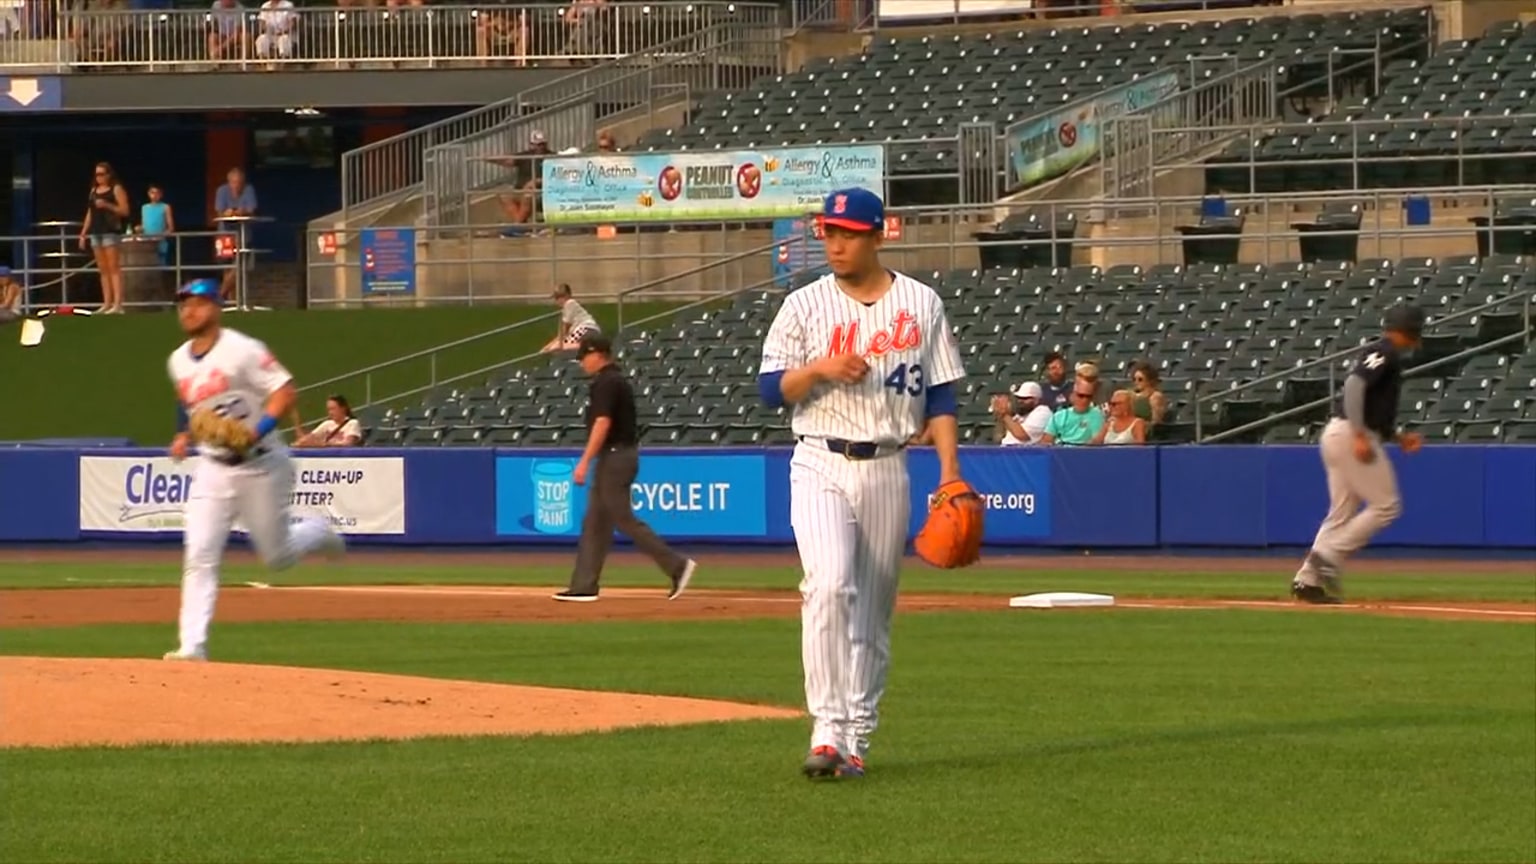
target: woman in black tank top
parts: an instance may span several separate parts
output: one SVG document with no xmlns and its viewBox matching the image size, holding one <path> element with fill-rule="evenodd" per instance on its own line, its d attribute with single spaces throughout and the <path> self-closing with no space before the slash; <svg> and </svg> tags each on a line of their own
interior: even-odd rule
<svg viewBox="0 0 1536 864">
<path fill-rule="evenodd" d="M 127 194 L 108 163 L 102 162 L 95 165 L 94 180 L 88 196 L 88 206 L 79 239 L 80 249 L 92 248 L 100 278 L 102 293 L 102 305 L 100 311 L 104 314 L 119 314 L 123 312 L 123 274 L 119 252 L 127 218 L 130 212 Z"/>
</svg>

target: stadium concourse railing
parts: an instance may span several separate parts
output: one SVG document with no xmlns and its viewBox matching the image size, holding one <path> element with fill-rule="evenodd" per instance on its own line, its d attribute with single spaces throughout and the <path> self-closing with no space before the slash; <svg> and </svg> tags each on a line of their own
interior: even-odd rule
<svg viewBox="0 0 1536 864">
<path fill-rule="evenodd" d="M 1022 259 L 1041 266 L 1185 264 L 1187 238 L 1180 229 L 1196 225 L 1204 209 L 1217 202 L 1228 213 L 1242 213 L 1241 231 L 1201 232 L 1200 242 L 1239 244 L 1242 262 L 1266 264 L 1302 259 L 1300 240 L 1356 240 L 1359 258 L 1404 258 L 1476 253 L 1479 235 L 1513 236 L 1529 227 L 1476 224 L 1491 213 L 1495 200 L 1519 196 L 1536 199 L 1536 185 L 1352 190 L 1274 194 L 1040 201 L 1017 205 L 1017 210 L 1035 214 L 1044 231 L 1011 229 L 1015 208 L 1006 205 L 888 208 L 900 235 L 887 241 L 883 253 L 892 266 L 912 272 L 1010 266 Z M 779 253 L 770 221 L 717 221 L 647 225 L 599 237 L 592 227 L 563 226 L 540 237 L 502 237 L 503 225 L 413 229 L 418 249 L 414 296 L 363 295 L 359 260 L 351 253 L 323 256 L 312 250 L 332 244 L 321 242 L 328 232 L 312 232 L 308 240 L 308 304 L 313 307 L 494 303 L 543 299 L 550 284 L 568 281 L 587 297 L 614 297 L 634 284 L 634 272 L 646 263 L 683 269 L 726 261 L 767 274 Z M 1358 229 L 1297 228 L 1325 208 L 1358 207 L 1362 221 Z M 1428 225 L 1413 225 L 1404 212 L 1405 203 L 1425 199 L 1434 217 Z M 1048 226 L 1070 224 L 1072 233 L 1053 236 Z"/>
<path fill-rule="evenodd" d="M 563 4 L 531 3 L 302 6 L 281 10 L 214 4 L 211 9 L 121 9 L 53 0 L 30 0 L 9 30 L 0 11 L 0 67 L 0 71 L 67 73 L 107 69 L 123 71 L 228 71 L 276 69 L 342 69 L 381 62 L 395 68 L 530 65 L 553 62 L 585 63 L 628 56 L 731 19 L 772 25 L 780 13 L 772 3 L 679 2 L 616 3 L 585 13 Z"/>
<path fill-rule="evenodd" d="M 1512 176 L 1536 176 L 1536 137 L 1521 143 L 1530 149 L 1468 150 L 1465 137 L 1472 131 L 1489 128 L 1494 121 L 1505 129 L 1517 126 L 1536 128 L 1536 111 L 1514 115 L 1449 117 L 1445 116 L 1384 119 L 1325 120 L 1307 123 L 1253 124 L 1208 130 L 1233 140 L 1246 140 L 1246 150 L 1238 154 L 1227 153 L 1221 161 L 1211 161 L 1207 153 L 1203 157 L 1159 162 L 1154 165 L 1159 172 L 1183 169 L 1246 171 L 1246 189 L 1263 189 L 1259 174 L 1272 169 L 1321 169 L 1343 166 L 1348 168 L 1348 189 L 1366 188 L 1363 177 L 1373 166 L 1414 165 L 1454 166 L 1442 187 L 1475 184 L 1489 173 L 1484 169 L 1496 163 L 1524 163 L 1522 168 L 1510 172 Z M 1283 159 L 1261 158 L 1265 140 L 1289 136 L 1308 137 L 1321 135 L 1335 138 L 1331 149 L 1337 156 Z M 1412 130 L 1427 135 L 1444 131 L 1447 143 L 1438 149 L 1422 149 L 1411 154 L 1375 155 L 1377 138 L 1397 130 Z M 1153 135 L 1181 135 L 1183 129 L 1154 130 Z"/>
<path fill-rule="evenodd" d="M 1195 443 L 1219 443 L 1270 427 L 1289 418 L 1303 416 L 1330 405 L 1337 392 L 1340 373 L 1359 356 L 1361 345 L 1355 345 L 1287 369 L 1213 391 L 1207 390 L 1207 382 L 1198 382 L 1194 402 Z M 1203 405 L 1226 400 L 1267 386 L 1272 389 L 1282 389 L 1289 381 L 1320 376 L 1325 368 L 1327 377 L 1327 395 L 1207 436 L 1203 434 Z M 1430 319 L 1426 327 L 1426 335 L 1432 335 L 1436 329 L 1450 322 L 1520 306 L 1522 318 L 1520 331 L 1490 339 L 1447 355 L 1408 367 L 1404 374 L 1408 377 L 1417 377 L 1439 368 L 1453 366 L 1474 356 L 1519 343 L 1528 349 L 1536 335 L 1536 319 L 1533 315 L 1533 307 L 1536 303 L 1536 289 L 1515 292 L 1482 304 Z"/>
<path fill-rule="evenodd" d="M 1120 18 L 1128 15 L 1167 13 L 1215 13 L 1229 16 L 1245 9 L 1271 8 L 1283 5 L 1281 0 L 1137 0 L 1131 3 L 1120 0 L 883 0 L 790 0 L 793 26 L 797 29 L 873 30 L 921 26 L 984 25 L 1024 19 L 1042 19 L 1065 24 L 1074 19 Z M 1327 12 L 1360 9 L 1358 0 L 1309 0 L 1304 7 L 1307 12 Z"/>
<path fill-rule="evenodd" d="M 762 73 L 779 70 L 782 46 L 777 32 L 766 27 L 722 25 L 674 40 L 642 67 L 617 63 L 607 76 L 542 89 L 524 97 L 524 103 L 541 105 L 535 112 L 514 114 L 493 125 L 427 148 L 423 154 L 424 223 L 437 226 L 468 224 L 475 194 L 506 186 L 519 153 L 527 148 L 531 132 L 541 131 L 554 153 L 572 149 L 591 150 L 602 126 L 645 117 L 647 128 L 658 126 L 657 113 L 670 107 L 687 107 L 700 94 L 743 89 Z"/>
<path fill-rule="evenodd" d="M 486 340 L 502 338 L 519 331 L 532 330 L 553 333 L 559 318 L 558 310 L 337 375 L 302 387 L 300 392 L 330 392 L 339 385 L 345 385 L 349 392 L 361 392 L 364 398 L 359 407 L 391 403 L 469 381 L 482 381 L 499 372 L 544 356 L 538 353 L 515 356 L 499 362 L 451 375 L 440 374 L 440 368 L 452 366 L 455 352 L 465 351 L 473 356 L 483 355 Z M 618 307 L 617 329 L 619 337 L 636 327 L 697 309 L 715 306 L 745 292 L 774 286 L 782 274 L 755 279 L 751 274 L 757 264 L 785 245 L 777 242 L 629 288 L 613 297 Z M 625 322 L 623 308 L 628 303 L 678 299 L 678 292 L 668 290 L 668 286 L 680 280 L 700 281 L 700 276 L 713 283 L 729 287 L 700 296 L 682 299 L 661 314 Z M 411 367 L 419 367 L 426 381 L 419 386 L 382 394 L 374 386 L 375 377 L 388 372 L 391 376 L 410 375 Z M 789 278 L 801 271 L 791 271 Z"/>
<path fill-rule="evenodd" d="M 340 216 L 346 222 L 362 207 L 387 201 L 403 199 L 421 190 L 425 154 L 429 148 L 458 140 L 569 101 L 599 86 L 605 80 L 633 69 L 665 63 L 673 53 L 694 54 L 702 44 L 730 44 L 718 35 L 723 31 L 766 32 L 777 38 L 779 6 L 761 3 L 701 2 L 681 5 L 695 8 L 700 27 L 680 36 L 650 44 L 627 55 L 604 57 L 597 65 L 578 70 L 499 101 L 344 153 L 341 160 L 342 198 Z M 719 51 L 692 62 L 710 68 L 739 66 L 738 59 Z M 769 70 L 780 68 L 776 51 Z M 590 145 L 590 140 L 582 140 L 578 146 Z M 641 8 L 627 5 L 614 8 Z"/>
</svg>

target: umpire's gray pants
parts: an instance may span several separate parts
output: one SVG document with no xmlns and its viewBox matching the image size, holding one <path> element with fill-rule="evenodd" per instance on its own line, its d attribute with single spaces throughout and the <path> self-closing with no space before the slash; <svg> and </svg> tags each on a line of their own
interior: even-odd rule
<svg viewBox="0 0 1536 864">
<path fill-rule="evenodd" d="M 1336 566 L 1341 566 L 1348 557 L 1368 544 L 1372 538 L 1400 515 L 1401 502 L 1392 465 L 1380 442 L 1373 437 L 1374 458 L 1368 463 L 1359 462 L 1354 453 L 1354 435 L 1348 421 L 1336 418 L 1327 423 L 1320 440 L 1319 447 L 1327 478 L 1330 508 L 1314 539 L 1312 551 Z"/>
<path fill-rule="evenodd" d="M 639 453 L 637 447 L 619 447 L 601 452 L 591 473 L 591 485 L 575 563 L 569 585 L 570 590 L 577 593 L 597 593 L 604 564 L 613 545 L 615 529 L 629 538 L 638 550 L 651 558 L 668 577 L 678 576 L 686 565 L 686 559 L 670 548 L 649 526 L 633 514 L 631 488 L 638 474 Z"/>
</svg>

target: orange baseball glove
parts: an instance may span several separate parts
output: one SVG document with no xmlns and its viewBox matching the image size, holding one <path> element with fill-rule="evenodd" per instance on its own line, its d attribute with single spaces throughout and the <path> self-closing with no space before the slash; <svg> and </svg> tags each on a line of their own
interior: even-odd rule
<svg viewBox="0 0 1536 864">
<path fill-rule="evenodd" d="M 968 567 L 979 560 L 984 528 L 984 505 L 979 496 L 970 485 L 961 479 L 943 484 L 932 496 L 928 516 L 914 543 L 917 554 L 930 565 L 944 569 Z"/>
</svg>

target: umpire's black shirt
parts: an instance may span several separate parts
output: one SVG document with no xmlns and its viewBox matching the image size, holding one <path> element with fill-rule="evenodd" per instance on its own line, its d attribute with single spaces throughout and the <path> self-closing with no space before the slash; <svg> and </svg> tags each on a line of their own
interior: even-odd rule
<svg viewBox="0 0 1536 864">
<path fill-rule="evenodd" d="M 611 424 L 604 444 L 605 448 L 638 446 L 635 399 L 631 385 L 616 365 L 611 363 L 594 375 L 589 386 L 589 397 L 585 420 L 587 430 L 590 434 L 597 418 L 610 417 Z"/>
<path fill-rule="evenodd" d="M 1398 408 L 1402 381 L 1402 365 L 1397 348 L 1385 337 L 1364 346 L 1351 374 L 1361 379 L 1365 384 L 1363 424 L 1387 442 L 1396 436 Z M 1347 419 L 1344 407 L 1344 394 L 1342 390 L 1334 400 L 1333 416 Z"/>
</svg>

